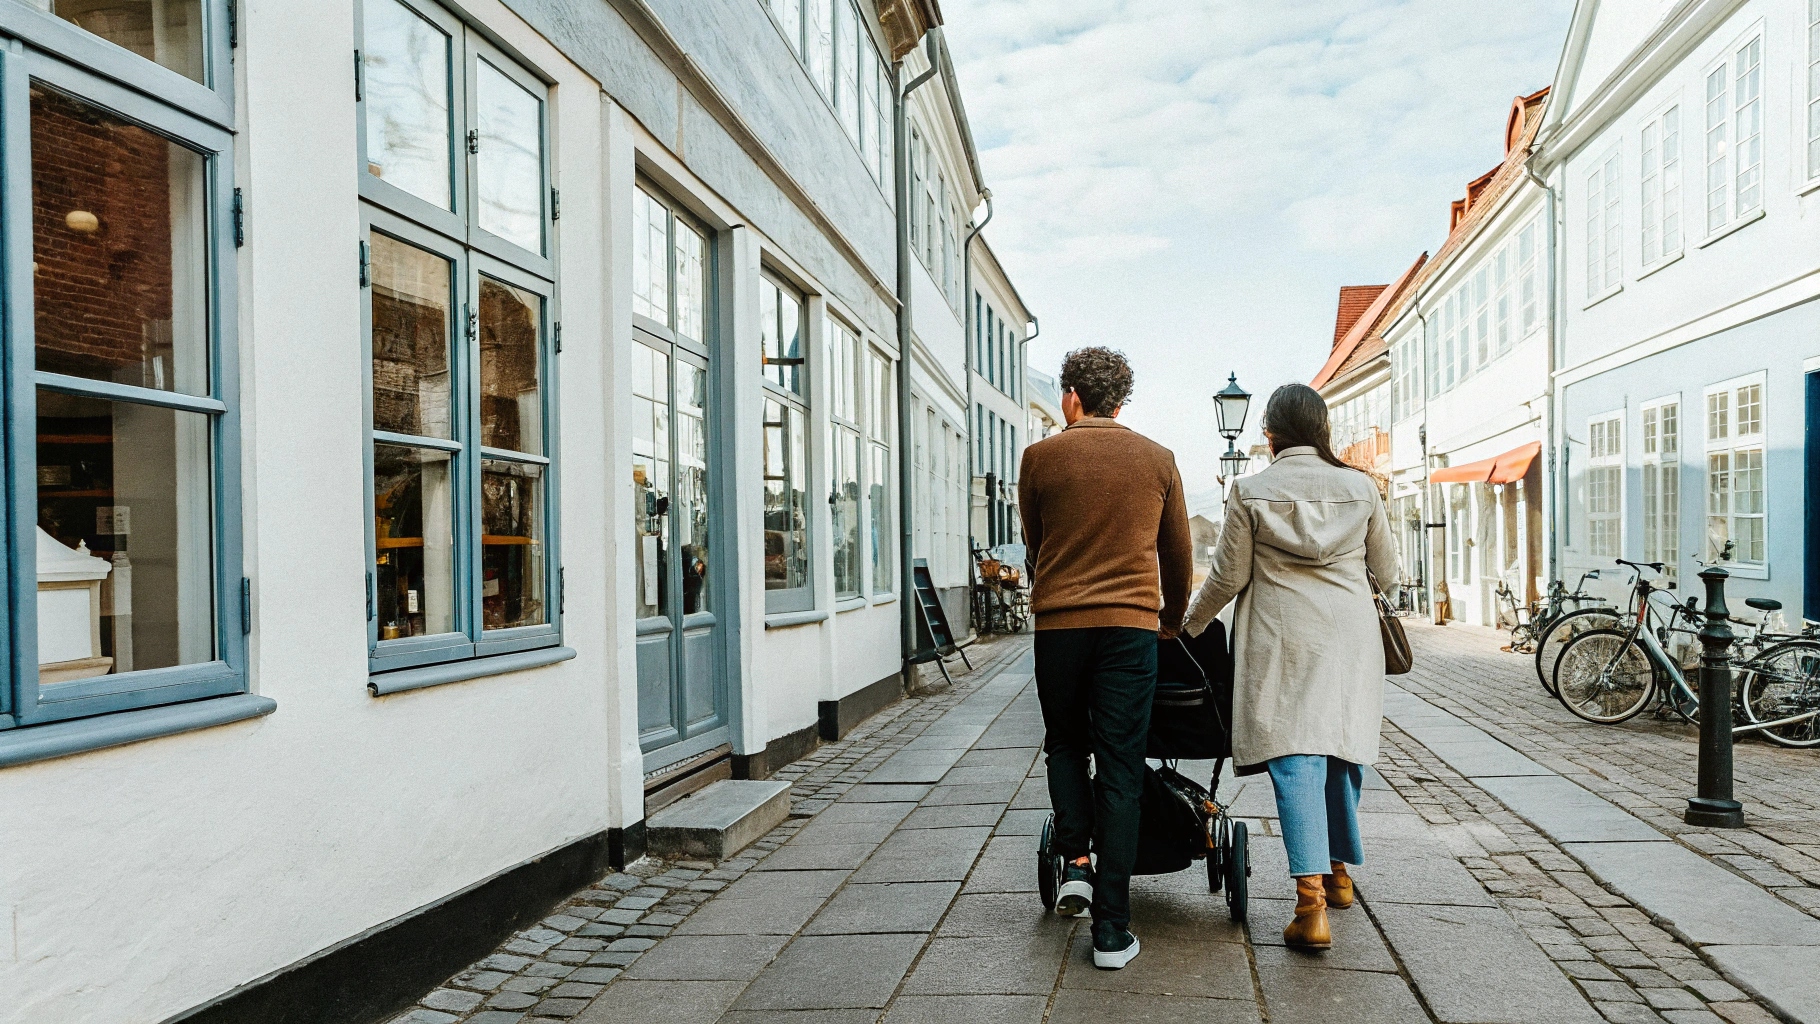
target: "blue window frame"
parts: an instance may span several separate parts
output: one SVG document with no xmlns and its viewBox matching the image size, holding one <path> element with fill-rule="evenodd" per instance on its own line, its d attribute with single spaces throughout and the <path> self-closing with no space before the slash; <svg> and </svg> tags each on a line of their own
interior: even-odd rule
<svg viewBox="0 0 1820 1024">
<path fill-rule="evenodd" d="M 361 262 L 368 418 L 368 634 L 371 669 L 378 672 L 560 645 L 561 579 L 557 546 L 556 375 L 557 331 L 546 86 L 437 5 L 401 0 L 364 0 L 360 14 L 360 167 L 363 231 Z"/>
<path fill-rule="evenodd" d="M 179 0 L 163 7 L 161 32 L 143 36 L 119 19 L 88 24 L 15 3 L 0 7 L 0 167 L 0 271 L 3 275 L 7 404 L 4 440 L 13 502 L 5 509 L 9 584 L 1 643 L 10 673 L 0 689 L 0 731 L 243 692 L 247 682 L 241 579 L 238 380 L 235 340 L 232 114 L 225 2 Z"/>
</svg>

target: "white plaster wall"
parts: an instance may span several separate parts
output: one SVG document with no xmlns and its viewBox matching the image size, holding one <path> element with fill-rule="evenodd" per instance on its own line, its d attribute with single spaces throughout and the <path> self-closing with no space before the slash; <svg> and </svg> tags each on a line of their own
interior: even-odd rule
<svg viewBox="0 0 1820 1024">
<path fill-rule="evenodd" d="M 1566 162 L 1560 182 L 1565 203 L 1564 358 L 1561 370 L 1578 377 L 1592 360 L 1636 358 L 1675 343 L 1685 343 L 1820 294 L 1820 192 L 1802 192 L 1810 186 L 1805 173 L 1805 121 L 1806 28 L 1801 5 L 1754 0 L 1739 9 Z M 1763 219 L 1705 245 L 1703 76 L 1708 66 L 1760 21 L 1764 25 Z M 1672 102 L 1681 106 L 1683 259 L 1645 277 L 1641 263 L 1639 162 L 1641 126 Z M 1622 153 L 1623 291 L 1587 309 L 1587 175 L 1615 149 Z M 1611 20 L 1613 13 L 1601 11 L 1601 21 Z"/>
<path fill-rule="evenodd" d="M 1570 100 L 1577 107 L 1620 67 L 1629 54 L 1647 38 L 1670 10 L 1678 5 L 1678 0 L 1597 0 L 1595 19 L 1588 37 L 1584 60 Z"/>
<path fill-rule="evenodd" d="M 583 569 L 570 575 L 565 633 L 580 657 L 554 667 L 372 699 L 366 685 L 361 293 L 353 278 L 358 216 L 352 76 L 322 74 L 346 65 L 355 21 L 348 0 L 309 4 L 255 4 L 243 9 L 239 58 L 242 121 L 236 181 L 246 192 L 248 245 L 239 256 L 246 562 L 255 593 L 251 689 L 278 701 L 268 718 L 0 771 L 0 801 L 9 819 L 0 888 L 15 912 L 0 961 L 0 1021 L 157 1022 L 545 852 L 626 821 L 612 800 L 617 697 L 611 574 Z M 565 288 L 562 372 L 563 555 L 573 568 L 616 557 L 604 517 L 601 312 L 588 281 L 601 279 L 598 183 L 600 92 L 489 0 L 467 7 L 555 78 L 556 178 L 569 187 L 559 253 Z"/>
<path fill-rule="evenodd" d="M 835 668 L 832 691 L 827 699 L 838 699 L 898 672 L 901 667 L 901 605 L 895 600 L 837 614 L 835 621 Z"/>
</svg>

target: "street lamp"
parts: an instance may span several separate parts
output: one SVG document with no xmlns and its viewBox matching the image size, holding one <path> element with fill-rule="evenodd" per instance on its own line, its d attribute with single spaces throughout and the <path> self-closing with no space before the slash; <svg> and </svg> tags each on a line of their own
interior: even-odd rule
<svg viewBox="0 0 1820 1024">
<path fill-rule="evenodd" d="M 1242 389 L 1236 382 L 1236 372 L 1229 376 L 1229 384 L 1214 396 L 1219 434 L 1232 442 L 1241 434 L 1247 417 L 1251 394 Z"/>
<path fill-rule="evenodd" d="M 1229 450 L 1219 458 L 1222 481 L 1234 479 L 1242 473 L 1249 461 L 1249 456 L 1236 450 L 1229 440 Z"/>
</svg>

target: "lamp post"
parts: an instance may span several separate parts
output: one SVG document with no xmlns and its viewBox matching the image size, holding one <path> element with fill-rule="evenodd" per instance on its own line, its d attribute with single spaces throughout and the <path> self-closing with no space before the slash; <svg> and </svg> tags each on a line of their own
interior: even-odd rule
<svg viewBox="0 0 1820 1024">
<path fill-rule="evenodd" d="M 1252 396 L 1236 383 L 1236 373 L 1231 373 L 1227 386 L 1213 396 L 1218 433 L 1228 441 L 1228 449 L 1219 459 L 1221 470 L 1220 483 L 1222 487 L 1242 473 L 1250 458 L 1236 449 L 1235 442 L 1243 430 Z"/>
</svg>

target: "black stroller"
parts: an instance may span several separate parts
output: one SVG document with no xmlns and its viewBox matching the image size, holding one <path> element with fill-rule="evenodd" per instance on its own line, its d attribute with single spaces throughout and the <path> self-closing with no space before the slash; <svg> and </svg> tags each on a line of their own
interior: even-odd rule
<svg viewBox="0 0 1820 1024">
<path fill-rule="evenodd" d="M 1233 922 L 1246 921 L 1250 870 L 1247 825 L 1230 817 L 1225 806 L 1215 800 L 1221 769 L 1231 755 L 1232 665 L 1223 625 L 1216 620 L 1198 637 L 1159 641 L 1157 687 L 1145 757 L 1163 762 L 1162 768 L 1145 767 L 1139 845 L 1134 875 L 1168 874 L 1185 869 L 1204 859 L 1211 893 L 1223 893 Z M 1053 912 L 1065 863 L 1053 844 L 1055 818 L 1052 812 L 1044 824 L 1037 852 L 1039 891 L 1046 909 Z M 1203 788 L 1175 770 L 1178 760 L 1215 760 L 1209 786 Z"/>
</svg>

